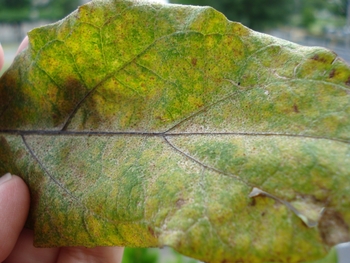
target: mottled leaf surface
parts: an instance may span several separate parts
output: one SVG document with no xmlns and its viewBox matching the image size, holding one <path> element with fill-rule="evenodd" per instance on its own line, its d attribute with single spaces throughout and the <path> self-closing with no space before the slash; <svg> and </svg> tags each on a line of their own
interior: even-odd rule
<svg viewBox="0 0 350 263">
<path fill-rule="evenodd" d="M 323 258 L 334 244 L 350 240 L 350 67 L 335 54 L 325 49 L 304 47 L 252 31 L 238 23 L 231 22 L 212 8 L 153 4 L 140 1 L 108 0 L 88 3 L 62 21 L 31 31 L 29 47 L 17 57 L 13 65 L 0 80 L 0 173 L 12 172 L 24 178 L 31 188 L 32 204 L 28 224 L 35 232 L 35 244 L 40 247 L 63 246 L 171 246 L 182 253 L 207 262 L 304 262 Z"/>
</svg>

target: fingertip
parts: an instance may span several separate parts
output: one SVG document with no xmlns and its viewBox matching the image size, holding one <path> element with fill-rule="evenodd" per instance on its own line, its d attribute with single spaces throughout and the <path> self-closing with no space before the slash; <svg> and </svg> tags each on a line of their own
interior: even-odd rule
<svg viewBox="0 0 350 263">
<path fill-rule="evenodd" d="M 28 214 L 30 202 L 29 190 L 24 181 L 19 177 L 8 174 L 1 178 L 0 185 L 0 240 L 6 240 L 6 242 L 0 242 L 0 263 L 7 257 L 14 246 L 21 231 L 24 225 Z"/>
<path fill-rule="evenodd" d="M 23 209 L 24 209 L 27 211 L 25 219 L 27 218 L 27 214 L 29 210 L 30 204 L 30 193 L 27 185 L 23 180 L 23 179 L 16 175 L 12 175 L 12 178 L 11 178 L 13 186 L 13 195 L 18 201 L 15 202 L 21 203 Z"/>
<path fill-rule="evenodd" d="M 121 263 L 123 255 L 124 247 L 96 247 L 92 248 L 76 247 L 65 247 L 61 248 L 57 262 L 60 263 L 86 262 L 95 262 L 116 263 Z"/>
<path fill-rule="evenodd" d="M 0 44 L 0 71 L 2 69 L 4 62 L 4 53 L 1 43 Z"/>
<path fill-rule="evenodd" d="M 34 235 L 33 230 L 31 230 L 24 228 L 21 233 L 17 241 L 15 246 L 8 257 L 7 257 L 5 263 L 32 262 L 56 262 L 57 257 L 60 250 L 60 248 L 37 248 L 33 246 L 33 241 Z"/>
<path fill-rule="evenodd" d="M 23 40 L 19 46 L 18 51 L 17 49 L 16 55 L 17 55 L 26 48 L 27 48 L 27 47 L 29 43 L 29 40 L 27 35 Z"/>
</svg>

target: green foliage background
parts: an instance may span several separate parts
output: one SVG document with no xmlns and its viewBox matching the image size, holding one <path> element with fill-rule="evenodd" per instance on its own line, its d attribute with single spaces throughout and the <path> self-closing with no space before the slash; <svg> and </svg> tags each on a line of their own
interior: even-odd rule
<svg viewBox="0 0 350 263">
<path fill-rule="evenodd" d="M 322 12 L 324 17 L 326 13 L 329 24 L 335 23 L 337 26 L 345 24 L 346 8 L 347 0 L 335 0 L 331 1 L 317 0 L 260 0 L 218 0 L 214 1 L 208 0 L 170 0 L 171 3 L 198 5 L 209 5 L 224 13 L 231 21 L 238 21 L 255 30 L 265 30 L 280 25 L 284 25 L 288 24 L 293 26 L 297 26 L 309 29 L 316 23 L 318 23 L 322 16 L 318 15 Z M 332 16 L 332 20 L 328 18 Z"/>
<path fill-rule="evenodd" d="M 256 0 L 219 0 L 215 1 L 207 0 L 171 0 L 172 3 L 190 4 L 194 5 L 211 6 L 220 11 L 224 13 L 229 19 L 234 21 L 238 21 L 251 28 L 256 30 L 260 30 L 264 29 L 268 27 L 272 27 L 282 23 L 286 22 L 287 17 L 285 14 L 293 11 L 293 1 L 287 0 L 270 0 L 266 1 Z"/>
<path fill-rule="evenodd" d="M 0 22 L 16 23 L 22 21 L 29 20 L 31 8 L 31 1 L 29 0 L 15 0 L 17 1 L 9 0 L 0 0 Z"/>
<path fill-rule="evenodd" d="M 51 0 L 39 2 L 39 3 L 34 5 L 33 0 L 0 0 L 0 22 L 7 23 L 20 23 L 26 21 L 41 19 L 56 20 L 61 19 L 77 8 L 80 3 L 80 0 Z"/>
<path fill-rule="evenodd" d="M 158 250 L 146 248 L 125 248 L 123 259 L 122 263 L 165 263 L 161 261 L 160 256 L 161 250 Z M 199 261 L 185 257 L 178 253 L 174 250 L 171 250 L 172 257 L 172 261 L 167 261 L 167 263 L 195 263 Z"/>
<path fill-rule="evenodd" d="M 125 248 L 123 259 L 122 263 L 131 263 L 135 262 L 142 263 L 157 263 L 159 258 L 158 253 L 156 253 L 150 249 L 146 248 Z"/>
</svg>

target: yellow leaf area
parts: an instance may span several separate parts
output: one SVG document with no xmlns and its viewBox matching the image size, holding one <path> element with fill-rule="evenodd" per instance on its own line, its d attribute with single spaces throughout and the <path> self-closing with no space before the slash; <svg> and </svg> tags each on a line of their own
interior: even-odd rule
<svg viewBox="0 0 350 263">
<path fill-rule="evenodd" d="M 181 253 L 205 262 L 222 263 L 310 262 L 324 258 L 334 245 L 350 240 L 350 117 L 350 68 L 336 54 L 321 48 L 304 47 L 253 31 L 238 23 L 228 21 L 222 14 L 209 7 L 153 4 L 141 1 L 107 0 L 89 2 L 63 20 L 29 32 L 29 47 L 16 58 L 15 62 L 0 80 L 0 175 L 9 172 L 20 175 L 29 185 L 31 192 L 31 209 L 27 224 L 35 233 L 35 245 L 41 247 L 70 246 L 111 246 L 152 247 L 171 246 Z M 336 262 L 334 250 L 324 262 Z"/>
</svg>

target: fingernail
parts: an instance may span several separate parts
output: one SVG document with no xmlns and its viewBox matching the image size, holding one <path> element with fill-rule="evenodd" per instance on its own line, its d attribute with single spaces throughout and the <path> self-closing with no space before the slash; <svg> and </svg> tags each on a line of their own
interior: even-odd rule
<svg viewBox="0 0 350 263">
<path fill-rule="evenodd" d="M 0 185 L 4 183 L 12 178 L 12 175 L 9 173 L 7 173 L 1 177 L 0 178 Z"/>
</svg>

